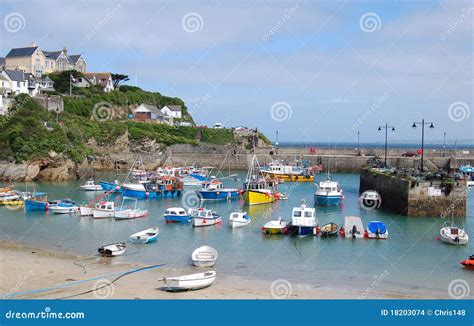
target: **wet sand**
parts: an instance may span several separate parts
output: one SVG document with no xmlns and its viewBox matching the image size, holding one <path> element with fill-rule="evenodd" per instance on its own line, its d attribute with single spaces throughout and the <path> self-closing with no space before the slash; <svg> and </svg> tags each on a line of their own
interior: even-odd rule
<svg viewBox="0 0 474 326">
<path fill-rule="evenodd" d="M 123 276 L 111 285 L 96 289 L 108 284 L 125 272 L 145 267 L 144 265 L 114 262 L 114 258 L 88 257 L 75 255 L 64 252 L 14 243 L 0 242 L 0 268 L 1 272 L 0 287 L 1 296 L 10 299 L 56 299 L 63 298 L 86 299 L 201 299 L 271 299 L 275 298 L 298 299 L 403 298 L 426 298 L 426 292 L 422 295 L 408 292 L 371 290 L 369 296 L 360 291 L 351 291 L 349 284 L 341 284 L 340 288 L 319 288 L 306 284 L 254 279 L 244 279 L 240 277 L 218 273 L 216 282 L 211 286 L 202 290 L 175 293 L 162 291 L 163 282 L 157 281 L 165 276 L 169 277 L 189 274 L 189 270 L 166 269 L 166 266 L 142 271 Z M 193 272 L 197 273 L 207 269 L 192 268 Z M 441 297 L 433 293 L 429 298 Z"/>
</svg>

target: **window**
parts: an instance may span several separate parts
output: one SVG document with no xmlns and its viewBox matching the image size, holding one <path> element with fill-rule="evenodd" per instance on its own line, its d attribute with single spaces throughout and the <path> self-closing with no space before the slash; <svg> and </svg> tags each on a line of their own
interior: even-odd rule
<svg viewBox="0 0 474 326">
<path fill-rule="evenodd" d="M 305 212 L 304 215 L 306 217 L 312 217 L 313 214 L 310 212 Z"/>
<path fill-rule="evenodd" d="M 17 82 L 17 87 L 21 87 L 21 83 L 19 82 Z"/>
<path fill-rule="evenodd" d="M 303 212 L 299 211 L 295 211 L 293 214 L 294 217 L 301 217 L 302 214 L 301 213 Z"/>
</svg>

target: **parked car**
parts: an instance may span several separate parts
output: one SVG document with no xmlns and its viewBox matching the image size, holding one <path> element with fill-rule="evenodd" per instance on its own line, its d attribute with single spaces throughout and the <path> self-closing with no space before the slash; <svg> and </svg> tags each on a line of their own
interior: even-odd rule
<svg viewBox="0 0 474 326">
<path fill-rule="evenodd" d="M 179 126 L 189 127 L 192 127 L 192 124 L 189 122 L 181 122 L 180 121 Z"/>
<path fill-rule="evenodd" d="M 417 155 L 417 153 L 413 151 L 409 151 L 404 153 L 400 156 L 405 157 L 416 157 Z"/>
<path fill-rule="evenodd" d="M 215 122 L 214 129 L 222 129 L 224 128 L 222 123 L 218 122 L 216 124 Z"/>
</svg>

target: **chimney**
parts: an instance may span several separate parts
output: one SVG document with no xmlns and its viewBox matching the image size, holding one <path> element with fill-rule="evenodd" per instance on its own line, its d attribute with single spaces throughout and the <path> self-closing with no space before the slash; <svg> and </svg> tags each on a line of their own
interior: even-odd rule
<svg viewBox="0 0 474 326">
<path fill-rule="evenodd" d="M 65 54 L 66 56 L 67 54 L 67 48 L 68 47 L 64 46 L 63 51 Z"/>
<path fill-rule="evenodd" d="M 32 42 L 31 45 L 31 47 L 37 47 L 37 44 L 34 42 Z"/>
</svg>

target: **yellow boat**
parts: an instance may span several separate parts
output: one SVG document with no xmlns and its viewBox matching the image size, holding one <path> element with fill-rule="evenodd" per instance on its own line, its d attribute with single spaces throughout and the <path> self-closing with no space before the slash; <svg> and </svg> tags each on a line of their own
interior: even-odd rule
<svg viewBox="0 0 474 326">
<path fill-rule="evenodd" d="M 261 173 L 270 177 L 289 182 L 314 182 L 314 175 L 300 175 L 284 174 L 280 174 L 268 172 L 263 172 Z"/>
<path fill-rule="evenodd" d="M 258 161 L 255 154 L 252 159 L 243 189 L 243 195 L 245 204 L 250 205 L 254 205 L 271 203 L 278 199 L 280 195 L 277 190 L 277 182 L 268 177 L 262 175 Z"/>
<path fill-rule="evenodd" d="M 276 161 L 271 162 L 268 166 L 261 169 L 262 175 L 266 176 L 280 180 L 291 182 L 314 182 L 314 172 L 319 171 L 320 167 L 305 167 L 297 165 L 287 165 L 275 160 Z"/>
<path fill-rule="evenodd" d="M 17 205 L 23 205 L 23 201 L 21 197 L 17 194 L 13 192 L 1 192 L 0 195 L 0 205 L 6 205 L 10 206 Z"/>
</svg>

